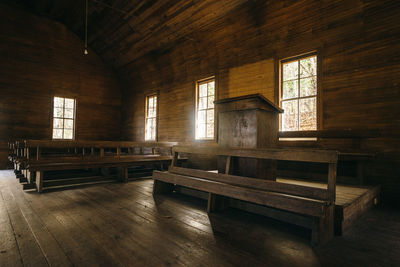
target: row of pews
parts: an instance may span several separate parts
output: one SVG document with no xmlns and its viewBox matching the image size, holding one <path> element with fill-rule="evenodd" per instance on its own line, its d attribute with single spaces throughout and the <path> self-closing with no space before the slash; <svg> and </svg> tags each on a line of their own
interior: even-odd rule
<svg viewBox="0 0 400 267">
<path fill-rule="evenodd" d="M 349 154 L 325 150 L 274 148 L 231 148 L 215 146 L 184 146 L 171 142 L 85 141 L 23 140 L 9 143 L 10 154 L 9 158 L 13 165 L 17 177 L 23 184 L 25 189 L 34 189 L 40 192 L 53 189 L 79 186 L 83 184 L 118 182 L 126 182 L 131 178 L 141 176 L 152 177 L 154 181 L 153 196 L 168 193 L 187 193 L 205 198 L 207 202 L 207 212 L 213 212 L 229 207 L 237 208 L 262 214 L 280 220 L 311 229 L 312 244 L 317 245 L 327 242 L 336 234 L 340 234 L 368 209 L 376 205 L 380 190 L 379 186 L 349 185 L 337 184 L 337 175 L 338 163 L 349 160 Z M 282 170 L 277 170 L 281 162 L 298 162 L 309 165 L 314 168 L 315 164 L 326 166 L 324 182 L 282 177 Z M 204 168 L 199 163 L 202 159 L 215 160 L 217 164 Z M 350 155 L 352 160 L 358 155 Z"/>
<path fill-rule="evenodd" d="M 82 184 L 88 184 L 121 181 L 126 182 L 131 177 L 150 176 L 153 169 L 162 170 L 172 161 L 171 150 L 172 146 L 177 144 L 172 142 L 138 142 L 116 141 L 76 141 L 34 140 L 21 140 L 19 141 L 9 142 L 9 159 L 12 163 L 17 177 L 23 185 L 25 189 L 35 189 L 39 192 L 49 189 L 55 189 L 63 187 L 70 187 Z"/>
</svg>

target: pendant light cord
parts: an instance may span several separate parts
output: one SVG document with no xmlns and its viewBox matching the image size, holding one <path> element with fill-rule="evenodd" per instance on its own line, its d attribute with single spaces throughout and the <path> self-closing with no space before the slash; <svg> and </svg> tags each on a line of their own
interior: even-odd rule
<svg viewBox="0 0 400 267">
<path fill-rule="evenodd" d="M 88 54 L 88 49 L 87 51 L 88 45 L 88 0 L 86 0 L 85 3 L 86 4 L 85 11 L 85 42 L 84 46 L 85 46 L 84 54 Z"/>
</svg>

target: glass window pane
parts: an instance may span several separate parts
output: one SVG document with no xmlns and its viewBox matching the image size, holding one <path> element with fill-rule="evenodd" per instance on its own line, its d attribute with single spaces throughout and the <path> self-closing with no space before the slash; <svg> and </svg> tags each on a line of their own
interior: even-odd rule
<svg viewBox="0 0 400 267">
<path fill-rule="evenodd" d="M 197 133 L 197 138 L 205 138 L 205 136 L 206 124 L 202 123 L 200 123 L 198 124 Z"/>
<path fill-rule="evenodd" d="M 299 130 L 305 131 L 310 130 L 316 130 L 317 126 L 316 119 L 316 97 L 311 97 L 313 98 L 300 99 L 299 106 L 300 111 L 299 118 Z"/>
<path fill-rule="evenodd" d="M 57 117 L 62 118 L 64 114 L 63 113 L 63 108 L 59 108 L 55 107 L 54 110 L 54 117 Z"/>
<path fill-rule="evenodd" d="M 146 123 L 145 136 L 145 140 L 149 140 L 151 137 L 150 132 L 151 134 L 150 127 L 151 129 L 150 125 L 151 127 L 150 123 L 150 119 L 146 119 Z"/>
<path fill-rule="evenodd" d="M 206 110 L 201 110 L 203 111 L 198 111 L 198 123 L 205 123 L 206 119 Z"/>
<path fill-rule="evenodd" d="M 294 131 L 298 129 L 297 124 L 298 126 L 298 100 L 292 100 L 288 101 L 283 101 L 282 104 L 282 108 L 284 109 L 284 113 L 282 115 L 282 130 L 285 131 Z"/>
<path fill-rule="evenodd" d="M 55 118 L 53 120 L 53 128 L 61 128 L 62 130 L 63 126 L 63 119 L 59 119 Z"/>
<path fill-rule="evenodd" d="M 64 128 L 67 129 L 73 129 L 73 120 L 69 119 L 65 119 L 64 122 Z"/>
<path fill-rule="evenodd" d="M 211 124 L 207 123 L 207 127 L 206 138 L 213 138 L 214 136 L 214 124 Z"/>
<path fill-rule="evenodd" d="M 74 118 L 73 109 L 65 109 L 64 112 L 64 118 L 69 118 L 73 119 Z"/>
<path fill-rule="evenodd" d="M 148 108 L 151 109 L 153 108 L 153 98 L 149 97 L 148 102 Z"/>
<path fill-rule="evenodd" d="M 54 107 L 63 107 L 64 105 L 64 98 L 56 97 L 54 97 Z"/>
<path fill-rule="evenodd" d="M 315 76 L 308 78 L 300 79 L 300 95 L 301 97 L 308 96 L 316 95 L 317 93 L 317 87 L 316 76 Z"/>
<path fill-rule="evenodd" d="M 283 94 L 282 98 L 285 99 L 293 98 L 298 97 L 298 80 L 289 80 L 291 81 L 287 81 L 283 82 Z"/>
<path fill-rule="evenodd" d="M 294 61 L 294 62 L 287 63 L 283 63 L 283 73 L 282 77 L 283 81 L 291 80 L 294 79 L 298 78 L 298 61 Z"/>
<path fill-rule="evenodd" d="M 214 111 L 212 108 L 211 110 L 207 110 L 207 115 L 206 122 L 208 123 L 212 123 L 213 125 L 214 121 Z"/>
<path fill-rule="evenodd" d="M 151 118 L 151 117 L 155 117 L 155 114 L 154 109 L 149 109 L 148 112 L 148 117 Z"/>
<path fill-rule="evenodd" d="M 206 85 L 208 85 L 208 96 L 210 96 L 216 94 L 214 93 L 215 91 L 215 82 L 213 81 L 211 82 L 210 82 Z"/>
<path fill-rule="evenodd" d="M 75 101 L 76 100 L 72 99 L 65 98 L 65 108 L 68 108 L 73 109 L 75 105 Z"/>
<path fill-rule="evenodd" d="M 61 129 L 53 129 L 53 139 L 62 139 L 63 130 Z"/>
<path fill-rule="evenodd" d="M 199 97 L 203 97 L 207 96 L 207 83 L 206 83 L 199 85 Z"/>
<path fill-rule="evenodd" d="M 150 127 L 149 131 L 150 130 L 149 136 L 150 140 L 154 140 L 155 138 L 156 123 L 155 118 L 153 118 L 149 120 Z"/>
<path fill-rule="evenodd" d="M 300 77 L 305 77 L 316 76 L 316 71 L 317 73 L 316 67 L 317 69 L 317 64 L 316 60 L 317 60 L 316 56 L 312 56 L 314 57 L 311 57 L 300 60 Z"/>
<path fill-rule="evenodd" d="M 65 129 L 64 132 L 64 139 L 72 139 L 73 137 L 73 132 L 74 131 Z"/>
<path fill-rule="evenodd" d="M 198 109 L 206 109 L 207 107 L 207 97 L 200 97 L 199 100 L 199 104 Z"/>
<path fill-rule="evenodd" d="M 214 96 L 208 96 L 208 108 L 214 108 L 214 102 L 213 104 L 214 100 Z"/>
</svg>

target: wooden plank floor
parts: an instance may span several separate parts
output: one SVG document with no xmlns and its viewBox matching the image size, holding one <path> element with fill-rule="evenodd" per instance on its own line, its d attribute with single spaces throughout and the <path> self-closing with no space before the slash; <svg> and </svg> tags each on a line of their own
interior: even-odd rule
<svg viewBox="0 0 400 267">
<path fill-rule="evenodd" d="M 373 188 L 372 186 L 368 186 L 346 185 L 336 184 L 336 199 L 335 204 L 339 206 L 348 206 L 353 202 Z M 327 188 L 327 183 L 312 182 L 308 181 L 298 180 L 283 178 L 277 178 L 278 182 L 301 185 L 312 187 L 321 188 Z"/>
<path fill-rule="evenodd" d="M 310 234 L 307 230 L 260 216 L 232 209 L 208 216 L 205 211 L 206 203 L 201 200 L 181 195 L 158 196 L 155 200 L 152 196 L 152 180 L 141 180 L 128 183 L 105 184 L 71 190 L 57 191 L 41 194 L 23 191 L 12 171 L 0 171 L 0 266 L 322 266 L 400 266 L 400 211 L 376 209 L 370 211 L 354 224 L 352 228 L 341 237 L 335 237 L 331 242 L 314 250 L 309 245 Z"/>
</svg>

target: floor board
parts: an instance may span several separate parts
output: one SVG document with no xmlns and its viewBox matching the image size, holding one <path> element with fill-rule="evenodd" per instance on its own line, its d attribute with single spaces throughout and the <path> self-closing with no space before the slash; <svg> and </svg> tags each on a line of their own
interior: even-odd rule
<svg viewBox="0 0 400 267">
<path fill-rule="evenodd" d="M 127 183 L 104 184 L 67 190 L 41 193 L 23 191 L 12 171 L 0 171 L 0 266 L 393 266 L 400 265 L 400 211 L 378 208 L 365 213 L 342 237 L 336 237 L 326 245 L 313 249 L 310 245 L 310 231 L 299 227 L 241 211 L 232 209 L 210 215 L 206 213 L 206 201 L 178 194 L 152 197 L 152 180 L 140 180 Z M 346 194 L 351 198 L 356 193 L 349 190 Z"/>
</svg>

